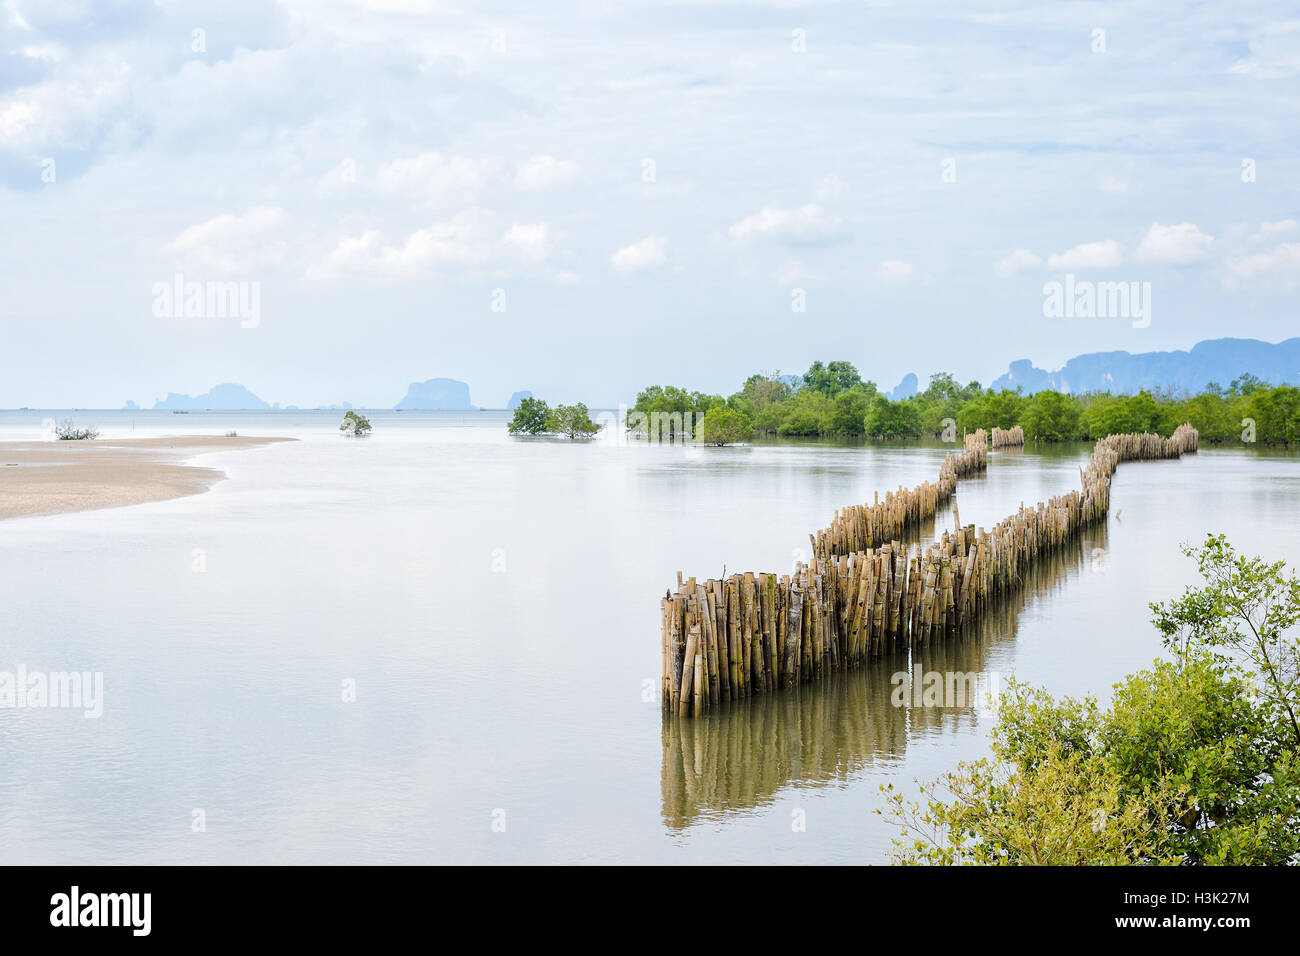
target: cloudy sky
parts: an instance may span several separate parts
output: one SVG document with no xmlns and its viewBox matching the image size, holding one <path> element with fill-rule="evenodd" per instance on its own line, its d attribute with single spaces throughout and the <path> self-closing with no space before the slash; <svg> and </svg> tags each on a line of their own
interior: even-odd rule
<svg viewBox="0 0 1300 956">
<path fill-rule="evenodd" d="M 943 369 L 988 383 L 1016 357 L 1053 368 L 1080 351 L 1180 349 L 1219 335 L 1279 340 L 1299 334 L 1300 240 L 1300 24 L 1293 4 L 1019 2 L 520 2 L 413 0 L 110 2 L 0 0 L 0 175 L 3 182 L 0 407 L 112 407 L 239 381 L 270 402 L 391 407 L 411 382 L 444 375 L 469 382 L 475 403 L 499 406 L 518 388 L 555 400 L 612 406 L 651 382 L 728 392 L 754 370 L 802 371 L 813 359 L 847 358 L 882 385 Z M 1151 282 L 1151 321 L 1045 318 L 1043 285 L 1069 273 L 1082 280 Z M 180 274 L 186 283 L 244 283 L 259 296 L 257 321 L 166 313 L 157 291 Z"/>
</svg>

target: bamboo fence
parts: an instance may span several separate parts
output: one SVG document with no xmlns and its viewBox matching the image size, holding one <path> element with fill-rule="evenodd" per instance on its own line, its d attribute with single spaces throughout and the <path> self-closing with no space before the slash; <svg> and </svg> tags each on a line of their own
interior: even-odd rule
<svg viewBox="0 0 1300 956">
<path fill-rule="evenodd" d="M 992 430 L 991 441 L 993 448 L 1016 446 L 1023 446 L 1025 442 L 1022 426 L 1015 426 L 1009 429 L 1004 429 L 995 426 Z"/>
<path fill-rule="evenodd" d="M 830 527 L 812 536 L 813 554 L 808 564 L 796 563 L 792 575 L 747 572 L 701 582 L 678 573 L 678 588 L 662 598 L 662 696 L 664 708 L 681 716 L 698 716 L 736 699 L 818 680 L 906 646 L 925 647 L 954 635 L 1016 592 L 1031 564 L 1071 539 L 1080 529 L 1106 517 L 1112 475 L 1121 461 L 1175 459 L 1198 448 L 1198 432 L 1185 423 L 1169 439 L 1151 434 L 1112 435 L 1098 441 L 1081 476 L 1081 487 L 1010 515 L 989 531 L 959 524 L 928 546 L 905 547 L 900 538 L 954 493 L 957 480 L 987 467 L 987 436 L 981 431 L 966 437 L 965 450 L 945 457 L 937 483 L 887 494 L 885 501 L 838 510 Z"/>
</svg>

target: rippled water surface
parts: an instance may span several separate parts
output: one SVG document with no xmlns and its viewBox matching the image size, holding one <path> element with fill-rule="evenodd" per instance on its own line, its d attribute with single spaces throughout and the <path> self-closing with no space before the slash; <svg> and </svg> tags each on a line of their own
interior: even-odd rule
<svg viewBox="0 0 1300 956">
<path fill-rule="evenodd" d="M 1276 450 L 1206 450 L 1177 462 L 1124 463 L 1115 477 L 1110 521 L 1034 572 L 1020 598 L 968 639 L 791 692 L 747 701 L 698 722 L 663 718 L 659 702 L 659 599 L 679 569 L 702 578 L 736 570 L 786 570 L 837 507 L 936 477 L 944 446 L 778 443 L 723 449 L 507 439 L 504 413 L 374 413 L 375 435 L 359 442 L 337 436 L 338 413 L 77 413 L 108 436 L 210 433 L 289 435 L 300 441 L 198 458 L 230 476 L 206 494 L 165 503 L 0 522 L 0 669 L 103 672 L 103 717 L 87 720 L 78 710 L 0 709 L 0 860 L 7 862 L 883 862 L 893 832 L 874 814 L 882 782 L 905 786 L 984 753 L 991 719 L 977 708 L 893 708 L 890 675 L 900 670 L 976 671 L 1040 682 L 1057 692 L 1107 694 L 1110 684 L 1162 653 L 1145 606 L 1190 584 L 1194 570 L 1177 545 L 1222 530 L 1241 548 L 1300 564 L 1300 458 Z M 993 453 L 987 476 L 962 482 L 956 499 L 964 522 L 990 526 L 1016 508 L 1077 486 L 1087 444 Z M 0 441 L 38 438 L 42 420 L 67 413 L 0 412 Z M 194 810 L 203 810 L 207 830 L 194 833 Z M 356 701 L 344 702 L 345 681 L 355 682 Z"/>
</svg>

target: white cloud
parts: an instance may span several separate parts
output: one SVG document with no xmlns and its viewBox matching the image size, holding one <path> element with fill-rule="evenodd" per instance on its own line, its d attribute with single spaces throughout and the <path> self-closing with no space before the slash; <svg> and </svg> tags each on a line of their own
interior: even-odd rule
<svg viewBox="0 0 1300 956">
<path fill-rule="evenodd" d="M 37 122 L 39 115 L 38 109 L 31 103 L 15 100 L 7 103 L 0 108 L 0 139 L 9 140 L 18 137 Z"/>
<path fill-rule="evenodd" d="M 911 278 L 913 271 L 911 264 L 901 260 L 884 260 L 879 267 L 878 274 L 880 281 L 889 284 L 901 284 L 906 282 Z"/>
<path fill-rule="evenodd" d="M 109 127 L 119 108 L 129 101 L 132 70 L 127 59 L 116 53 L 108 52 L 82 57 L 65 66 L 30 49 L 25 54 L 49 72 L 49 78 L 33 84 L 15 88 L 12 94 L 0 97 L 0 151 L 25 155 L 58 155 L 62 152 L 86 149 Z"/>
<path fill-rule="evenodd" d="M 404 277 L 423 274 L 443 268 L 485 266 L 518 248 L 517 243 L 508 248 L 504 238 L 500 241 L 493 241 L 486 213 L 471 207 L 448 220 L 414 231 L 402 243 L 388 242 L 378 229 L 367 229 L 359 236 L 343 238 L 325 258 L 308 271 L 311 278 L 330 278 L 351 274 L 390 277 Z M 524 236 L 530 227 L 522 227 Z"/>
<path fill-rule="evenodd" d="M 9 23 L 14 26 L 25 31 L 30 31 L 31 27 L 22 14 L 14 0 L 9 0 L 5 5 L 5 9 L 9 19 Z"/>
<path fill-rule="evenodd" d="M 530 224 L 513 223 L 502 239 L 504 245 L 520 254 L 524 259 L 537 260 L 545 258 L 548 252 L 549 228 L 546 223 Z"/>
<path fill-rule="evenodd" d="M 555 282 L 562 284 L 576 284 L 581 282 L 581 276 L 576 273 L 569 271 L 560 271 L 553 276 Z"/>
<path fill-rule="evenodd" d="M 545 223 L 527 224 L 515 222 L 502 234 L 493 229 L 491 213 L 472 207 L 449 219 L 415 231 L 400 242 L 389 242 L 378 229 L 369 229 L 356 236 L 343 237 L 330 253 L 308 271 L 310 278 L 334 278 L 344 275 L 364 275 L 386 277 L 407 277 L 443 270 L 486 269 L 498 274 L 518 269 L 546 259 L 550 253 L 550 226 Z"/>
<path fill-rule="evenodd" d="M 241 215 L 223 214 L 187 228 L 163 248 L 163 252 L 175 255 L 180 267 L 228 274 L 244 271 L 263 265 L 273 265 L 279 262 L 286 243 L 274 235 L 288 220 L 284 210 L 274 207 L 257 206 L 249 209 Z"/>
<path fill-rule="evenodd" d="M 1098 188 L 1101 192 L 1113 194 L 1122 194 L 1128 191 L 1129 185 L 1127 181 L 1114 177 L 1107 177 L 1100 181 Z"/>
<path fill-rule="evenodd" d="M 1186 223 L 1167 226 L 1154 222 L 1149 228 L 1140 243 L 1136 252 L 1136 258 L 1141 261 L 1186 264 L 1206 258 L 1210 253 L 1214 241 L 1213 237 L 1200 231 L 1193 223 Z"/>
<path fill-rule="evenodd" d="M 1039 268 L 1042 264 L 1042 260 L 1030 250 L 1024 249 L 1017 249 L 998 262 L 994 267 L 997 274 L 1003 277 L 1009 277 L 1022 270 Z"/>
<path fill-rule="evenodd" d="M 1294 219 L 1288 219 L 1275 222 L 1268 222 L 1262 223 L 1250 238 L 1251 243 L 1265 243 L 1273 241 L 1282 236 L 1289 235 L 1297 231 L 1300 227 Z"/>
<path fill-rule="evenodd" d="M 387 194 L 434 203 L 471 201 L 494 173 L 495 164 L 491 161 L 432 152 L 394 161 L 381 167 L 376 177 L 376 186 Z"/>
<path fill-rule="evenodd" d="M 514 184 L 521 189 L 542 189 L 571 179 L 577 172 L 577 164 L 571 161 L 557 159 L 549 155 L 534 155 L 526 162 L 518 164 Z"/>
<path fill-rule="evenodd" d="M 1123 247 L 1114 240 L 1102 240 L 1077 245 L 1064 253 L 1049 255 L 1046 265 L 1050 269 L 1073 269 L 1106 268 L 1117 266 L 1123 262 Z"/>
<path fill-rule="evenodd" d="M 1275 79 L 1293 76 L 1300 72 L 1300 20 L 1292 20 L 1270 23 L 1250 41 L 1250 55 L 1239 60 L 1229 68 L 1229 72 L 1249 75 L 1266 79 Z"/>
<path fill-rule="evenodd" d="M 1295 289 L 1300 283 L 1300 243 L 1280 243 L 1270 251 L 1229 258 L 1226 262 L 1228 276 L 1224 284 L 1230 288 L 1236 288 L 1245 284 L 1260 284 L 1278 286 L 1287 291 Z"/>
<path fill-rule="evenodd" d="M 622 272 L 637 271 L 662 266 L 667 260 L 666 251 L 667 241 L 663 237 L 651 235 L 618 250 L 611 256 L 611 266 L 614 270 Z"/>
<path fill-rule="evenodd" d="M 765 206 L 759 212 L 744 218 L 728 228 L 728 235 L 734 242 L 745 242 L 758 239 L 806 239 L 826 232 L 831 225 L 825 215 L 823 207 L 817 204 L 806 204 L 794 209 L 779 209 Z"/>
</svg>

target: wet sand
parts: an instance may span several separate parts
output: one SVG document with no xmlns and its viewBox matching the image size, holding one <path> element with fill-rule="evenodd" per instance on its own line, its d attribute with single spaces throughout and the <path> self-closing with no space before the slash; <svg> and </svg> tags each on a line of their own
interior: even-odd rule
<svg viewBox="0 0 1300 956">
<path fill-rule="evenodd" d="M 108 508 L 172 499 L 204 492 L 227 476 L 218 469 L 184 464 L 186 460 L 200 454 L 253 448 L 270 443 L 295 440 L 287 438 L 185 436 L 170 438 L 18 442 L 0 442 L 0 519 Z"/>
</svg>

